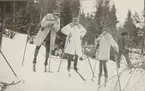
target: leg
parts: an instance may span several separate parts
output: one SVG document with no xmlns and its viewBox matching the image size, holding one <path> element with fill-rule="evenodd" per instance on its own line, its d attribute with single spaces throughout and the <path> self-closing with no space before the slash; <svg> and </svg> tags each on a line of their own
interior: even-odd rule
<svg viewBox="0 0 145 91">
<path fill-rule="evenodd" d="M 39 50 L 41 46 L 36 46 L 35 53 L 34 53 L 33 66 L 33 71 L 36 72 L 35 65 L 36 65 L 36 61 Z"/>
<path fill-rule="evenodd" d="M 106 84 L 108 76 L 107 66 L 106 62 L 108 61 L 103 61 L 104 74 L 105 80 L 105 84 Z"/>
<path fill-rule="evenodd" d="M 77 70 L 78 70 L 77 66 L 78 60 L 78 55 L 75 55 L 74 65 L 74 69 Z"/>
<path fill-rule="evenodd" d="M 100 84 L 100 80 L 102 73 L 102 62 L 103 61 L 99 60 L 99 71 L 98 82 L 99 86 Z"/>
<path fill-rule="evenodd" d="M 104 74 L 107 79 L 108 75 L 107 66 L 106 62 L 108 61 L 105 61 L 103 62 Z"/>
<path fill-rule="evenodd" d="M 120 50 L 118 54 L 117 53 L 118 57 L 116 61 L 117 61 L 117 67 L 120 68 L 121 56 L 122 52 Z"/>
<path fill-rule="evenodd" d="M 67 67 L 68 71 L 70 71 L 71 62 L 72 58 L 71 59 L 72 55 L 68 54 L 67 55 L 68 66 Z"/>
<path fill-rule="evenodd" d="M 40 48 L 42 46 L 36 46 L 34 56 L 33 63 L 36 63 L 37 56 Z"/>
<path fill-rule="evenodd" d="M 49 33 L 46 38 L 45 41 L 46 49 L 45 62 L 44 64 L 45 68 L 45 73 L 47 70 L 47 68 L 46 68 L 48 64 L 48 60 L 50 51 L 50 33 Z M 49 69 L 50 72 L 50 67 Z M 49 65 L 50 66 L 50 62 Z M 50 60 L 49 59 L 49 61 L 50 61 Z"/>
<path fill-rule="evenodd" d="M 46 50 L 45 61 L 44 65 L 47 66 L 48 65 L 48 61 L 49 55 L 50 47 L 48 43 L 46 43 Z"/>
<path fill-rule="evenodd" d="M 124 55 L 127 63 L 130 69 L 131 65 L 131 62 L 129 56 L 129 52 L 128 51 L 124 51 Z"/>
</svg>

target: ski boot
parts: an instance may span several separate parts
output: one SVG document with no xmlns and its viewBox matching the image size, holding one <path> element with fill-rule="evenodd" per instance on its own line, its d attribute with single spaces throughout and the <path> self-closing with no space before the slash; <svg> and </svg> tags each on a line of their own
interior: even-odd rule
<svg viewBox="0 0 145 91">
<path fill-rule="evenodd" d="M 104 86 L 106 86 L 107 81 L 108 77 L 106 75 L 105 77 Z"/>
<path fill-rule="evenodd" d="M 103 75 L 99 74 L 98 77 L 98 85 L 100 85 L 101 81 L 101 76 Z"/>
<path fill-rule="evenodd" d="M 70 69 L 72 68 L 68 67 L 67 68 L 69 75 L 70 78 L 71 76 Z"/>
<path fill-rule="evenodd" d="M 45 69 L 44 67 L 44 72 L 47 72 L 47 63 L 44 63 Z"/>
<path fill-rule="evenodd" d="M 76 67 L 73 68 L 75 69 L 73 70 L 78 71 L 78 68 Z"/>
<path fill-rule="evenodd" d="M 47 66 L 45 66 L 44 72 L 47 72 Z"/>
<path fill-rule="evenodd" d="M 36 72 L 36 63 L 33 63 L 33 71 Z"/>
<path fill-rule="evenodd" d="M 36 58 L 34 58 L 33 63 L 33 71 L 36 72 Z"/>
<path fill-rule="evenodd" d="M 100 85 L 101 77 L 99 77 L 98 80 L 98 85 Z"/>
</svg>

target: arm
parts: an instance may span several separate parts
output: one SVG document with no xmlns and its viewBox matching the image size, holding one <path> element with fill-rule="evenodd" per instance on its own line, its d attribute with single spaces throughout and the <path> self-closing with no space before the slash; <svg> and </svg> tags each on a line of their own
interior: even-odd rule
<svg viewBox="0 0 145 91">
<path fill-rule="evenodd" d="M 84 37 L 86 33 L 86 29 L 81 25 L 80 24 L 81 32 L 81 37 Z"/>
<path fill-rule="evenodd" d="M 119 47 L 117 43 L 112 36 L 113 35 L 108 35 L 110 36 L 109 40 L 110 38 L 110 45 L 117 51 L 115 52 L 119 52 Z"/>
<path fill-rule="evenodd" d="M 54 22 L 53 28 L 57 33 L 60 29 L 60 19 L 58 19 L 58 20 Z"/>
<path fill-rule="evenodd" d="M 67 25 L 61 29 L 61 32 L 64 34 L 68 36 L 70 33 L 70 25 L 69 24 Z"/>
<path fill-rule="evenodd" d="M 48 14 L 42 19 L 41 24 L 41 25 L 43 28 L 53 24 L 54 21 L 49 17 L 51 17 L 50 14 Z"/>
</svg>

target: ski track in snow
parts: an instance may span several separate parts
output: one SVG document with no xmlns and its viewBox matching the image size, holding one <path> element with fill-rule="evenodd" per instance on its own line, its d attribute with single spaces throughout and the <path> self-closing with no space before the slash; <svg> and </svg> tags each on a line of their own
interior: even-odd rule
<svg viewBox="0 0 145 91">
<path fill-rule="evenodd" d="M 9 82 L 21 80 L 22 80 L 26 81 L 13 86 L 9 86 L 5 91 L 97 91 L 98 87 L 97 83 L 98 77 L 98 60 L 97 62 L 97 66 L 95 74 L 96 78 L 94 78 L 94 83 L 92 80 L 91 82 L 92 74 L 92 73 L 88 63 L 87 59 L 83 61 L 79 61 L 78 65 L 79 71 L 81 74 L 87 81 L 83 81 L 74 70 L 71 70 L 71 77 L 69 77 L 67 69 L 66 70 L 67 65 L 67 61 L 63 60 L 61 67 L 60 72 L 57 72 L 58 66 L 60 62 L 60 59 L 56 59 L 56 57 L 52 57 L 51 60 L 51 71 L 54 73 L 44 73 L 44 62 L 45 56 L 44 58 L 45 52 L 45 48 L 42 46 L 38 55 L 37 60 L 36 68 L 36 72 L 32 71 L 33 66 L 32 61 L 34 56 L 34 52 L 35 46 L 36 45 L 28 44 L 25 57 L 24 66 L 21 66 L 22 59 L 24 50 L 24 46 L 26 41 L 26 35 L 21 34 L 17 34 L 14 38 L 13 40 L 9 39 L 5 37 L 3 38 L 2 51 L 18 76 L 18 80 L 13 74 L 3 58 L 1 54 L 0 55 L 0 81 Z M 121 87 L 123 91 L 145 91 L 145 75 L 142 76 L 145 72 L 143 73 L 137 70 L 133 70 L 129 75 L 129 70 L 127 70 L 122 74 L 121 75 L 120 79 L 121 83 Z M 119 91 L 118 86 L 119 85 L 115 86 L 115 85 L 117 81 L 117 77 L 115 77 L 108 82 L 106 87 L 102 87 L 98 90 L 101 91 L 114 91 L 115 88 L 116 90 L 115 91 Z M 107 65 L 108 69 L 108 79 L 112 77 L 117 73 L 116 69 L 116 65 L 113 61 L 108 61 Z M 123 60 L 121 63 L 121 67 L 118 72 L 120 72 L 126 68 L 126 62 Z M 102 85 L 104 82 L 104 76 L 102 76 L 101 83 Z M 94 67 L 95 60 L 91 59 L 91 62 Z M 128 84 L 126 88 L 126 86 L 127 82 Z M 130 78 L 130 81 L 127 80 Z"/>
</svg>

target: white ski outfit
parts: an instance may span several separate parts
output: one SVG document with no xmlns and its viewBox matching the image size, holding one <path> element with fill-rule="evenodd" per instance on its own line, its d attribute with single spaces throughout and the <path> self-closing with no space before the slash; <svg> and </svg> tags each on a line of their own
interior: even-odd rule
<svg viewBox="0 0 145 91">
<path fill-rule="evenodd" d="M 41 27 L 38 33 L 37 32 L 35 43 L 37 46 L 41 46 L 45 39 L 51 30 L 50 39 L 50 49 L 52 50 L 54 46 L 56 37 L 56 33 L 60 30 L 60 19 L 58 19 L 60 18 L 56 19 L 52 16 L 54 15 L 49 13 L 42 19 L 41 24 L 42 29 Z"/>
<path fill-rule="evenodd" d="M 105 61 L 110 60 L 110 50 L 111 46 L 114 48 L 116 52 L 119 52 L 119 48 L 117 43 L 113 38 L 111 34 L 107 32 L 103 32 L 96 40 L 96 44 L 95 42 L 96 45 L 99 44 L 98 48 L 96 52 L 96 59 L 99 60 L 104 60 Z"/>
<path fill-rule="evenodd" d="M 73 23 L 69 23 L 69 24 L 62 28 L 61 32 L 65 34 L 66 35 L 67 35 L 66 41 L 65 44 L 65 51 L 64 52 L 68 54 L 77 55 L 80 57 L 82 56 L 82 49 L 81 44 L 82 40 L 81 42 L 82 36 L 83 38 L 86 33 L 86 30 L 81 24 L 75 25 Z"/>
</svg>

